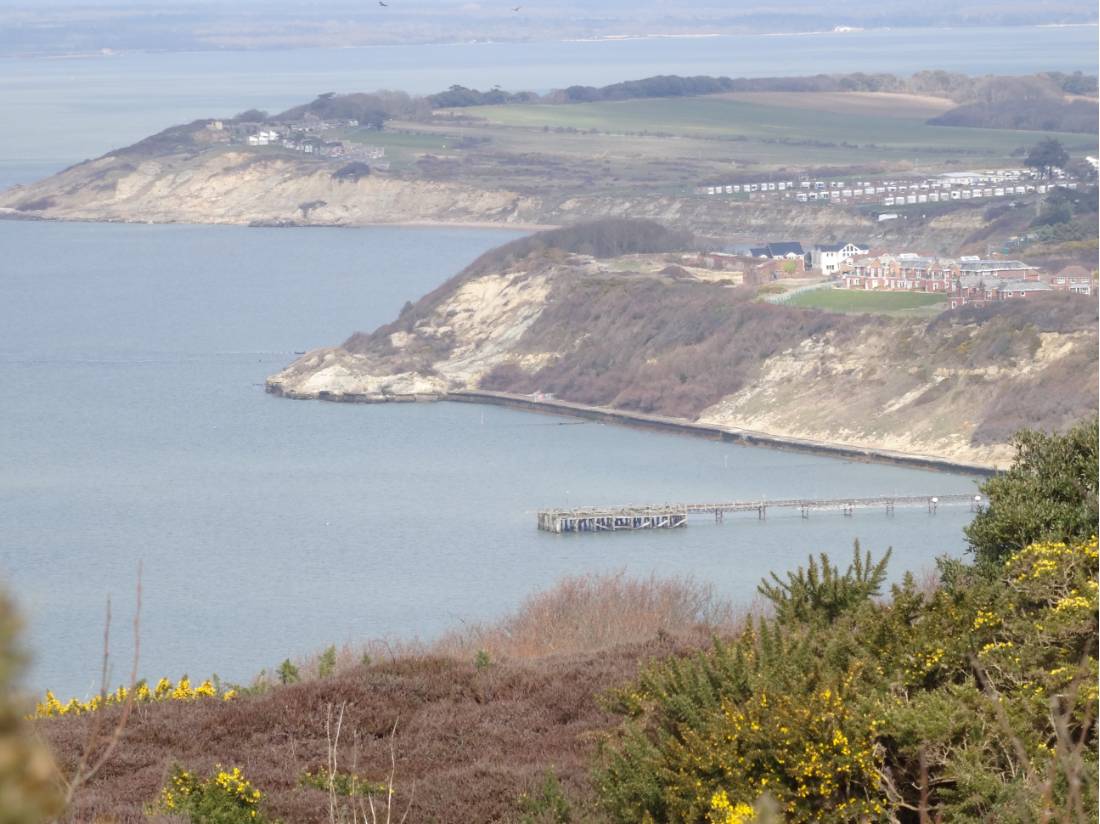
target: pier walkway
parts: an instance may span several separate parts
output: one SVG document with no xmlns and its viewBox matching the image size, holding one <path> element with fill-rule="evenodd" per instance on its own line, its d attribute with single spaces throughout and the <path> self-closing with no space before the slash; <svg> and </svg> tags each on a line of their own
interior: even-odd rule
<svg viewBox="0 0 1100 824">
<path fill-rule="evenodd" d="M 558 533 L 684 528 L 690 515 L 713 515 L 716 522 L 722 522 L 726 513 L 755 512 L 758 519 L 765 520 L 769 509 L 797 509 L 805 519 L 814 511 L 839 511 L 846 516 L 852 516 L 857 509 L 880 509 L 890 516 L 897 507 L 923 507 L 932 515 L 943 505 L 969 505 L 972 511 L 979 511 L 986 503 L 982 495 L 951 494 L 935 496 L 884 496 L 861 498 L 767 500 L 610 507 L 591 507 L 575 509 L 538 511 L 538 529 Z"/>
</svg>

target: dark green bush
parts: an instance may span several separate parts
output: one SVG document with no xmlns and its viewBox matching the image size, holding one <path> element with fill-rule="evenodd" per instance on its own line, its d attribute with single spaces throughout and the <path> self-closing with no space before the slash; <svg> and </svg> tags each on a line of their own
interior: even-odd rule
<svg viewBox="0 0 1100 824">
<path fill-rule="evenodd" d="M 1025 431 L 1015 437 L 1016 459 L 1011 470 L 984 483 L 981 490 L 989 498 L 989 505 L 965 530 L 971 549 L 980 562 L 1000 562 L 1014 551 L 1040 540 L 1080 540 L 1096 534 L 1098 515 L 1097 500 L 1098 426 L 1095 418 L 1091 423 L 1078 425 L 1064 435 Z"/>
</svg>

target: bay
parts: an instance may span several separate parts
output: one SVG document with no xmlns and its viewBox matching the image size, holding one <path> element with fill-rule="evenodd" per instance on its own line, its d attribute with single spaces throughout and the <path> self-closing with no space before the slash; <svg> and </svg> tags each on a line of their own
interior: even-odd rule
<svg viewBox="0 0 1100 824">
<path fill-rule="evenodd" d="M 891 575 L 932 570 L 937 555 L 961 555 L 967 511 L 832 514 L 693 522 L 686 530 L 598 536 L 554 536 L 535 531 L 535 509 L 554 506 L 778 497 L 973 492 L 974 478 L 744 447 L 463 404 L 358 406 L 282 400 L 263 393 L 262 381 L 304 349 L 338 342 L 349 333 L 390 320 L 404 302 L 433 288 L 483 250 L 516 236 L 512 232 L 409 228 L 279 230 L 215 227 L 0 222 L 0 574 L 27 617 L 34 660 L 29 687 L 86 696 L 95 686 L 106 596 L 114 595 L 116 681 L 124 680 L 136 563 L 145 565 L 141 674 L 246 679 L 286 658 L 368 638 L 430 638 L 465 622 L 494 619 L 566 575 L 600 571 L 697 577 L 745 605 L 762 575 L 791 568 L 819 550 L 844 558 L 857 537 L 876 554 L 894 547 Z"/>
</svg>

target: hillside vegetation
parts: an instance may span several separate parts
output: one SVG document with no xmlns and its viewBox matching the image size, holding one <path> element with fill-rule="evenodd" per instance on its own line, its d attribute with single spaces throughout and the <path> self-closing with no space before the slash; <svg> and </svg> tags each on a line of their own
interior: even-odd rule
<svg viewBox="0 0 1100 824">
<path fill-rule="evenodd" d="M 985 464 L 1007 463 L 1011 434 L 1028 424 L 1059 432 L 1090 412 L 1097 405 L 1097 310 L 1094 302 L 1065 294 L 911 318 L 885 316 L 850 306 L 842 313 L 766 303 L 753 287 L 738 287 L 686 266 L 684 253 L 652 250 L 682 248 L 685 239 L 647 222 L 614 221 L 525 239 L 495 250 L 376 330 L 352 335 L 342 346 L 311 352 L 269 380 L 269 390 L 290 396 L 382 400 L 404 394 L 444 395 L 453 390 L 479 388 L 518 394 L 539 394 L 579 403 L 806 438 L 898 450 Z"/>
<path fill-rule="evenodd" d="M 1097 816 L 1097 425 L 1094 419 L 1063 436 L 1021 435 L 1014 468 L 982 486 L 990 504 L 966 531 L 974 561 L 944 558 L 924 585 L 908 574 L 886 594 L 882 588 L 890 551 L 864 552 L 856 545 L 850 564 L 812 555 L 807 565 L 760 582 L 765 609 L 738 617 L 703 585 L 686 581 L 631 581 L 620 576 L 574 579 L 532 599 L 497 625 L 463 630 L 431 647 L 375 645 L 339 656 L 332 647 L 312 662 L 282 663 L 277 678 L 264 673 L 232 700 L 154 701 L 132 714 L 108 765 L 77 792 L 64 819 L 242 824 L 257 821 L 331 822 L 361 820 L 548 822 L 681 822 L 693 824 L 779 824 L 783 822 L 1086 822 Z M 37 720 L 32 731 L 53 749 L 59 772 L 69 776 L 87 751 L 89 728 L 114 724 L 127 707 L 103 702 L 105 709 Z M 0 798 L 35 785 L 19 769 L 0 772 Z M 39 822 L 57 800 L 45 792 L 22 817 L 6 820 Z M 23 746 L 31 734 L 19 721 L 15 740 Z"/>
</svg>

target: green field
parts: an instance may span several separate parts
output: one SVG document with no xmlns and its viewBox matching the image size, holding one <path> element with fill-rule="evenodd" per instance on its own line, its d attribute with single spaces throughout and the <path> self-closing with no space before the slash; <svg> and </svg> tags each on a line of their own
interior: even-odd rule
<svg viewBox="0 0 1100 824">
<path fill-rule="evenodd" d="M 853 151 L 858 150 L 864 159 L 907 159 L 934 162 L 951 158 L 973 162 L 1010 159 L 1017 150 L 1037 143 L 1046 133 L 1024 131 L 928 126 L 919 118 L 902 116 L 885 106 L 882 114 L 860 114 L 814 110 L 798 105 L 799 96 L 792 96 L 791 106 L 769 105 L 717 96 L 703 96 L 556 105 L 545 104 L 472 107 L 463 112 L 501 126 L 530 128 L 592 130 L 614 133 L 678 135 L 745 142 L 730 145 L 730 154 L 761 155 L 760 147 L 776 159 L 834 163 L 841 154 L 851 163 Z M 1094 135 L 1056 134 L 1071 153 L 1093 152 L 1098 143 Z"/>
<path fill-rule="evenodd" d="M 787 300 L 784 305 L 847 313 L 875 313 L 915 315 L 931 314 L 942 309 L 947 300 L 947 296 L 922 293 L 863 291 L 831 288 L 822 288 L 799 293 Z"/>
</svg>

